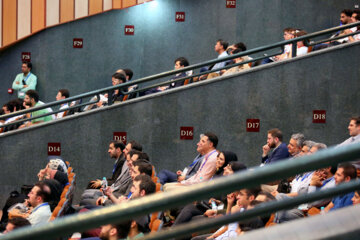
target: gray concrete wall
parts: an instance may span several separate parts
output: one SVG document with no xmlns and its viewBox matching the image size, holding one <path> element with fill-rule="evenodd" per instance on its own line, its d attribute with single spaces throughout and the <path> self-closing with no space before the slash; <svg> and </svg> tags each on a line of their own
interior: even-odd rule
<svg viewBox="0 0 360 240">
<path fill-rule="evenodd" d="M 261 148 L 266 142 L 267 130 L 276 127 L 283 130 L 286 143 L 292 133 L 303 132 L 308 139 L 332 145 L 340 142 L 348 137 L 347 128 L 349 116 L 359 115 L 360 69 L 357 60 L 360 49 L 360 43 L 355 43 L 311 53 L 303 57 L 266 65 L 232 76 L 192 84 L 162 93 L 148 96 L 86 113 L 73 116 L 46 124 L 4 134 L 0 136 L 0 161 L 2 165 L 0 179 L 0 204 L 4 201 L 9 191 L 19 187 L 23 184 L 35 183 L 37 171 L 47 163 L 47 142 L 61 142 L 63 158 L 71 163 L 77 175 L 77 198 L 89 180 L 111 175 L 113 163 L 106 152 L 114 131 L 125 131 L 128 135 L 128 140 L 136 140 L 143 144 L 144 151 L 148 153 L 157 170 L 166 169 L 174 170 L 181 169 L 192 161 L 196 154 L 196 145 L 199 134 L 209 131 L 215 132 L 220 139 L 218 149 L 223 150 L 231 150 L 237 153 L 240 161 L 254 167 L 260 163 Z M 312 124 L 312 110 L 327 110 L 326 124 Z M 179 131 L 180 126 L 194 126 L 194 140 L 180 140 Z M 246 132 L 246 122 L 247 118 L 260 118 L 260 133 Z"/>
<path fill-rule="evenodd" d="M 187 57 L 192 64 L 218 57 L 213 49 L 216 39 L 223 38 L 231 43 L 242 41 L 252 48 L 282 40 L 282 29 L 288 26 L 302 28 L 310 32 L 316 31 L 339 25 L 339 12 L 345 8 L 353 8 L 355 4 L 359 4 L 357 0 L 253 0 L 237 0 L 237 9 L 226 9 L 224 0 L 155 0 L 158 4 L 155 8 L 151 2 L 123 10 L 117 10 L 65 24 L 43 31 L 5 50 L 0 53 L 0 70 L 1 76 L 0 103 L 4 104 L 16 95 L 10 96 L 6 93 L 20 69 L 21 52 L 31 52 L 32 61 L 34 66 L 33 71 L 39 78 L 38 89 L 41 99 L 46 102 L 53 101 L 58 90 L 62 88 L 68 88 L 72 95 L 82 93 L 111 85 L 111 75 L 117 68 L 132 68 L 135 74 L 134 79 L 172 69 L 174 59 L 180 56 Z M 73 49 L 72 44 L 73 38 L 84 38 L 84 49 Z M 186 19 L 184 23 L 175 23 L 175 15 L 176 11 L 185 11 Z M 135 36 L 124 36 L 124 25 L 135 25 Z"/>
</svg>

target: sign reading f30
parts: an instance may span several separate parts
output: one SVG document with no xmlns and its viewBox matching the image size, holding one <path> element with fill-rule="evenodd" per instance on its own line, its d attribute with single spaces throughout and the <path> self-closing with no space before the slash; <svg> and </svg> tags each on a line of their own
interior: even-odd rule
<svg viewBox="0 0 360 240">
<path fill-rule="evenodd" d="M 135 32 L 134 28 L 134 25 L 125 25 L 125 27 L 124 31 L 125 35 L 134 35 L 134 30 Z"/>
</svg>

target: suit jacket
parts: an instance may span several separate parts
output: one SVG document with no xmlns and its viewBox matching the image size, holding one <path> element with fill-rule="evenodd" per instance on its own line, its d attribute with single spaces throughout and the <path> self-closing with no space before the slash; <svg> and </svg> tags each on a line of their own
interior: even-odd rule
<svg viewBox="0 0 360 240">
<path fill-rule="evenodd" d="M 197 155 L 193 162 L 188 168 L 187 175 L 186 173 L 185 179 L 187 179 L 191 177 L 196 174 L 196 173 L 200 167 L 201 165 L 202 159 L 203 161 L 204 156 L 203 156 L 199 154 L 200 155 Z"/>
<path fill-rule="evenodd" d="M 274 163 L 275 162 L 289 158 L 290 154 L 289 155 L 288 149 L 285 143 L 281 143 L 278 147 L 274 149 L 272 153 L 267 156 L 262 158 L 262 162 L 266 164 Z"/>
<path fill-rule="evenodd" d="M 113 184 L 120 175 L 122 170 L 122 168 L 125 162 L 125 157 L 123 153 L 121 155 L 114 166 L 112 177 L 107 179 L 108 183 L 109 186 Z"/>
</svg>

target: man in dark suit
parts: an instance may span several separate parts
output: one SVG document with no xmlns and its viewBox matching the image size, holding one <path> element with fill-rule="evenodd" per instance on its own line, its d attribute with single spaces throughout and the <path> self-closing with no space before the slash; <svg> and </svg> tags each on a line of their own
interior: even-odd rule
<svg viewBox="0 0 360 240">
<path fill-rule="evenodd" d="M 263 146 L 262 163 L 264 164 L 268 164 L 283 160 L 289 157 L 289 152 L 286 144 L 282 142 L 283 137 L 282 133 L 279 129 L 275 128 L 268 131 L 267 142 L 267 144 Z M 274 150 L 270 153 L 271 148 L 272 149 Z"/>
</svg>

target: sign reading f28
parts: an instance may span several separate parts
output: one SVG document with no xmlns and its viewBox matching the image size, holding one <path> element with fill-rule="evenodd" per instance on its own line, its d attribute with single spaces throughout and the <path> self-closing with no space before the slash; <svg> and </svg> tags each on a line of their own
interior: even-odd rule
<svg viewBox="0 0 360 240">
<path fill-rule="evenodd" d="M 31 53 L 29 52 L 22 52 L 21 57 L 21 61 L 24 62 L 31 62 Z"/>
<path fill-rule="evenodd" d="M 59 143 L 48 143 L 48 156 L 60 156 L 61 154 L 61 143 L 57 142 Z"/>
<path fill-rule="evenodd" d="M 125 25 L 125 27 L 124 31 L 125 35 L 134 35 L 134 25 Z"/>
<path fill-rule="evenodd" d="M 74 38 L 73 41 L 73 48 L 83 48 L 83 39 L 81 38 Z"/>
</svg>

